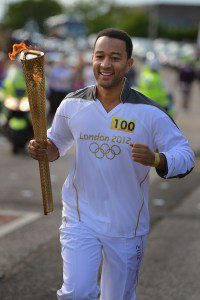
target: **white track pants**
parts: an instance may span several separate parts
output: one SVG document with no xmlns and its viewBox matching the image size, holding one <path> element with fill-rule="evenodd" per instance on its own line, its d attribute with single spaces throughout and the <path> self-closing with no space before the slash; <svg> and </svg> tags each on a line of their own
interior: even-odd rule
<svg viewBox="0 0 200 300">
<path fill-rule="evenodd" d="M 103 256 L 100 299 L 103 300 L 136 300 L 136 288 L 139 270 L 143 256 L 146 243 L 146 236 L 131 238 L 108 237 L 98 234 L 84 225 L 83 223 L 78 221 L 75 223 L 69 223 L 60 229 L 61 235 L 62 254 L 63 262 L 63 284 L 60 290 L 57 291 L 57 298 L 60 300 L 96 300 L 100 291 L 97 283 L 98 271 L 101 260 Z"/>
</svg>

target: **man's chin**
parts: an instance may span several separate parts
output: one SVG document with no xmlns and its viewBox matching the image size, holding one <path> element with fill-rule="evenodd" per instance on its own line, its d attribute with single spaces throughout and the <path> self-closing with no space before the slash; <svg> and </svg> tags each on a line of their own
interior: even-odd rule
<svg viewBox="0 0 200 300">
<path fill-rule="evenodd" d="M 113 82 L 107 82 L 101 81 L 97 81 L 97 83 L 100 87 L 105 88 L 111 88 L 115 86 L 116 84 Z"/>
<path fill-rule="evenodd" d="M 99 86 L 106 89 L 106 88 L 109 89 L 107 88 L 111 88 L 115 85 L 108 83 L 99 83 Z"/>
</svg>

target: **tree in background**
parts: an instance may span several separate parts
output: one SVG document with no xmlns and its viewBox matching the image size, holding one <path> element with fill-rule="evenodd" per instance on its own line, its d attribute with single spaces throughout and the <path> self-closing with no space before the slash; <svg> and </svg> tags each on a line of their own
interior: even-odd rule
<svg viewBox="0 0 200 300">
<path fill-rule="evenodd" d="M 180 40 L 187 39 L 192 41 L 196 40 L 198 28 L 183 28 L 179 27 L 175 28 L 172 28 L 167 25 L 162 24 L 162 20 L 158 20 L 158 24 L 155 24 L 156 20 L 150 13 L 146 11 L 141 8 L 132 7 L 117 4 L 115 0 L 97 0 L 93 1 L 89 0 L 79 0 L 74 3 L 67 11 L 71 16 L 76 15 L 80 15 L 85 23 L 87 27 L 89 33 L 96 33 L 104 28 L 109 27 L 115 27 L 123 29 L 127 31 L 131 36 L 144 37 L 152 37 L 150 34 L 150 27 L 156 26 L 156 32 L 154 32 L 155 37 L 159 37 L 168 38 L 176 40 Z"/>
<path fill-rule="evenodd" d="M 102 0 L 92 1 L 87 0 L 83 1 L 78 1 L 68 9 L 69 15 L 80 15 L 82 19 L 85 22 L 88 29 L 88 33 L 96 33 L 101 30 L 108 27 L 115 27 L 120 28 L 127 31 L 130 35 L 139 36 L 147 36 L 148 30 L 148 14 L 142 10 L 130 7 L 119 5 L 117 5 L 115 1 L 110 1 Z"/>
<path fill-rule="evenodd" d="M 158 35 L 164 38 L 166 38 L 179 41 L 185 40 L 192 41 L 196 41 L 197 36 L 198 32 L 198 29 L 194 27 L 188 27 L 190 28 L 184 27 L 185 28 L 173 26 L 165 26 L 160 23 L 158 27 Z"/>
<path fill-rule="evenodd" d="M 125 7 L 123 16 L 121 15 L 120 14 L 121 17 L 116 19 L 116 25 L 126 31 L 132 36 L 143 37 L 148 36 L 148 13 L 140 9 L 132 9 Z"/>
<path fill-rule="evenodd" d="M 23 27 L 25 23 L 29 21 L 29 20 L 33 20 L 36 21 L 39 26 L 40 31 L 43 32 L 44 30 L 44 26 L 43 24 L 45 19 L 48 17 L 63 13 L 64 9 L 62 5 L 55 0 L 22 0 L 22 1 L 14 3 L 10 3 L 4 15 L 4 17 L 2 21 L 4 27 L 11 29 L 18 29 Z"/>
<path fill-rule="evenodd" d="M 89 0 L 83 0 L 75 1 L 73 5 L 67 4 L 67 0 L 66 3 L 65 8 L 56 0 L 22 0 L 19 2 L 9 4 L 2 21 L 2 26 L 11 29 L 15 29 L 22 28 L 30 20 L 36 21 L 42 34 L 45 30 L 44 26 L 44 22 L 48 17 L 57 15 L 63 13 L 70 18 L 79 18 L 86 26 L 88 34 L 96 33 L 101 30 L 108 27 L 114 27 L 126 30 L 131 36 L 142 37 L 148 37 L 150 25 L 155 21 L 149 15 L 147 11 L 131 6 L 132 7 L 117 4 L 115 0 L 97 0 L 93 1 Z M 196 40 L 197 34 L 197 28 L 172 28 L 158 22 L 156 26 L 156 33 L 155 37 L 159 37 L 170 38 L 176 40 L 188 39 L 189 40 Z"/>
<path fill-rule="evenodd" d="M 72 5 L 67 8 L 66 13 L 68 16 L 75 17 L 79 17 L 85 24 L 87 28 L 88 32 L 88 34 L 95 33 L 104 28 L 113 26 L 113 22 L 112 18 L 113 14 L 113 10 L 116 6 L 114 0 L 98 0 L 94 1 L 88 0 L 83 1 L 79 0 L 81 1 L 77 1 Z"/>
</svg>

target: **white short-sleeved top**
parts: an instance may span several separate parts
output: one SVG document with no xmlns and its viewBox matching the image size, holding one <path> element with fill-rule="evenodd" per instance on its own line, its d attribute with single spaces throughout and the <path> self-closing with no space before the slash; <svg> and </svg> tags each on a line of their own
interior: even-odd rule
<svg viewBox="0 0 200 300">
<path fill-rule="evenodd" d="M 164 178 L 182 177 L 189 173 L 194 166 L 194 154 L 185 138 L 170 117 L 152 101 L 140 93 L 130 88 L 126 80 L 121 96 L 122 102 L 109 112 L 106 112 L 100 101 L 96 98 L 94 85 L 70 94 L 63 100 L 56 113 L 51 127 L 48 131 L 48 138 L 53 141 L 58 148 L 60 156 L 64 156 L 66 152 L 75 142 L 76 149 L 69 174 L 63 186 L 62 192 L 63 206 L 63 215 L 68 221 L 78 219 L 99 233 L 110 236 L 129 237 L 144 235 L 149 232 L 149 214 L 148 207 L 149 175 L 150 167 L 134 162 L 131 153 L 131 143 L 138 142 L 146 145 L 153 151 L 157 150 L 165 154 L 169 171 L 165 174 L 157 173 Z"/>
</svg>

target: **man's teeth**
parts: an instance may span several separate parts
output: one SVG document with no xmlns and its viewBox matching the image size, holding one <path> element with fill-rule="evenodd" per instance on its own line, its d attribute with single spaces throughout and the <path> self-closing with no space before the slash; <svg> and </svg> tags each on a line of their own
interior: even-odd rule
<svg viewBox="0 0 200 300">
<path fill-rule="evenodd" d="M 108 76 L 113 74 L 111 73 L 99 72 L 102 74 L 100 75 Z"/>
</svg>

